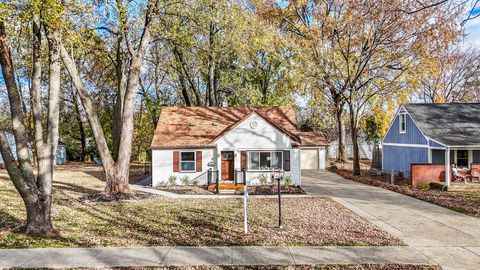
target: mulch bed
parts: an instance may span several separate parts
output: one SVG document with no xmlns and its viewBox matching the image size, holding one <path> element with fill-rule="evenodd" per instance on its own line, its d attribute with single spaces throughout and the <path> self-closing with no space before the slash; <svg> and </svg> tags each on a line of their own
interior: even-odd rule
<svg viewBox="0 0 480 270">
<path fill-rule="evenodd" d="M 161 186 L 156 186 L 155 189 L 169 192 L 177 194 L 200 195 L 215 195 L 215 194 L 209 191 L 208 191 L 206 186 L 183 185 L 159 185 Z"/>
<path fill-rule="evenodd" d="M 145 270 L 149 269 L 162 270 L 277 270 L 275 269 L 282 270 L 441 270 L 442 268 L 438 266 L 419 265 L 401 264 L 371 264 L 365 265 L 362 265 L 262 265 L 242 266 L 238 265 L 220 266 L 182 266 L 160 267 L 129 267 L 107 268 L 99 268 L 102 269 L 129 270 Z"/>
<path fill-rule="evenodd" d="M 480 192 L 448 192 L 435 189 L 420 189 L 407 185 L 397 185 L 383 182 L 383 176 L 369 175 L 368 172 L 362 172 L 362 175 L 358 176 L 353 175 L 352 171 L 339 169 L 334 171 L 336 173 L 347 179 L 373 186 L 384 188 L 395 192 L 400 193 L 422 200 L 448 208 L 452 210 L 456 211 L 476 217 L 480 217 Z"/>
<path fill-rule="evenodd" d="M 250 195 L 274 195 L 278 194 L 278 186 L 276 185 L 258 185 L 254 186 L 249 186 L 247 187 L 249 196 Z M 281 185 L 281 194 L 306 194 L 306 192 L 302 190 L 299 186 L 290 186 L 286 187 L 283 185 Z M 237 195 L 243 195 L 245 191 L 241 190 L 238 190 L 234 192 Z"/>
</svg>

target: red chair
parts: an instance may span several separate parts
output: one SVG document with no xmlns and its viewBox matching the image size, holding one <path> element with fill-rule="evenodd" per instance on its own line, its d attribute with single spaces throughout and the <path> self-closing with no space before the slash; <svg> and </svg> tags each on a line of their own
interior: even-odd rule
<svg viewBox="0 0 480 270">
<path fill-rule="evenodd" d="M 470 170 L 470 181 L 473 182 L 480 182 L 480 170 L 478 169 L 474 168 Z"/>
<path fill-rule="evenodd" d="M 451 182 L 466 182 L 466 177 L 462 175 L 458 176 L 455 176 L 452 171 L 451 176 Z"/>
</svg>

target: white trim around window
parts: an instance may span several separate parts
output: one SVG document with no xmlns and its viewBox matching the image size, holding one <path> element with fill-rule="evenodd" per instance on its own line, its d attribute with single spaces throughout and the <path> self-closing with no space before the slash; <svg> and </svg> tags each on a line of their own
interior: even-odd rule
<svg viewBox="0 0 480 270">
<path fill-rule="evenodd" d="M 394 143 L 383 143 L 384 146 L 391 146 L 408 147 L 425 148 L 429 148 L 436 149 L 433 147 L 429 147 L 428 145 L 420 144 L 412 144 Z M 445 149 L 443 148 L 437 148 L 440 149 Z"/>
<path fill-rule="evenodd" d="M 404 112 L 403 112 L 399 114 L 399 133 L 402 134 L 406 133 L 407 129 L 406 116 L 407 114 Z"/>
<path fill-rule="evenodd" d="M 253 172 L 258 172 L 276 170 L 282 170 L 284 166 L 283 161 L 284 163 L 283 156 L 283 150 L 275 150 L 269 151 L 254 150 L 250 151 L 247 151 L 247 170 Z M 279 163 L 280 167 L 272 167 L 272 159 L 275 155 L 274 153 L 279 153 L 279 155 L 276 155 L 276 160 L 278 166 Z M 262 161 L 270 163 L 269 165 L 264 164 L 262 168 Z M 256 159 L 255 161 L 251 158 L 255 158 L 256 155 Z M 261 159 L 263 155 L 263 160 Z"/>
<path fill-rule="evenodd" d="M 180 151 L 179 164 L 180 170 L 178 171 L 186 173 L 189 172 L 196 172 L 196 151 Z M 189 166 L 188 169 L 184 169 L 183 163 L 184 164 L 185 162 L 185 165 Z M 193 156 L 193 161 L 189 155 L 190 154 L 194 155 Z M 193 169 L 190 167 L 193 162 Z M 185 158 L 186 160 L 183 159 Z"/>
</svg>

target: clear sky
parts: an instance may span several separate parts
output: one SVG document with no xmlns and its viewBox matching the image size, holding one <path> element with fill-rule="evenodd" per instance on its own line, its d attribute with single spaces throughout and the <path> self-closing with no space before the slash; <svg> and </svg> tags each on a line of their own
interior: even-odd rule
<svg viewBox="0 0 480 270">
<path fill-rule="evenodd" d="M 466 32 L 467 36 L 465 37 L 465 41 L 464 41 L 466 46 L 472 45 L 473 46 L 480 49 L 480 16 L 476 18 L 469 21 L 465 24 Z M 477 7 L 473 14 L 474 15 L 480 14 L 480 7 Z"/>
</svg>

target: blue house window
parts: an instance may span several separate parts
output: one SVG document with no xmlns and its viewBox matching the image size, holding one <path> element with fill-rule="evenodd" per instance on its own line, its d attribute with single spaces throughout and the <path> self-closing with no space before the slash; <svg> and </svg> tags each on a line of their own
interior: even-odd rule
<svg viewBox="0 0 480 270">
<path fill-rule="evenodd" d="M 406 133 L 406 115 L 405 113 L 401 113 L 400 115 L 399 113 L 399 132 L 402 133 Z"/>
</svg>

